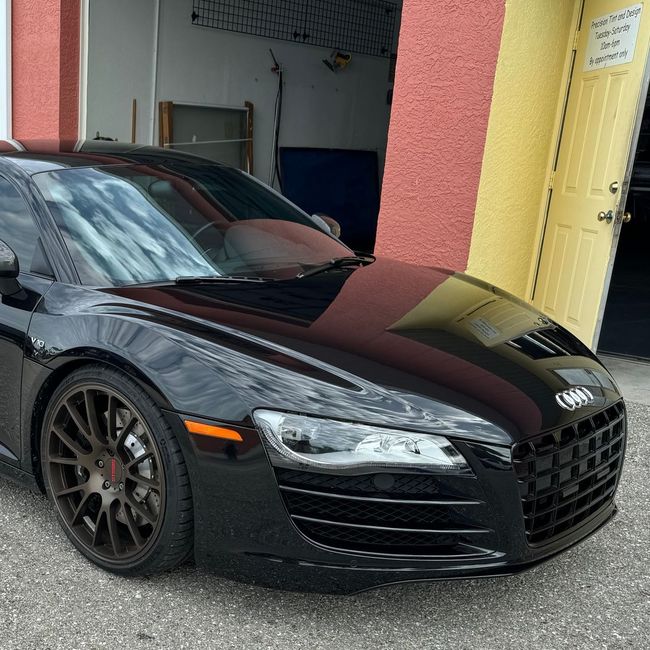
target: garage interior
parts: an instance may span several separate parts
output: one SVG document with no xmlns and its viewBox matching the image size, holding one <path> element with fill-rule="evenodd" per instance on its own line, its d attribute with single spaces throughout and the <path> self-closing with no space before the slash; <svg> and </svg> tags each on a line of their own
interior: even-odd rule
<svg viewBox="0 0 650 650">
<path fill-rule="evenodd" d="M 615 355 L 650 360 L 650 230 L 650 94 L 646 100 L 625 209 L 632 219 L 622 225 L 613 268 L 599 343 L 599 351 Z"/>
<path fill-rule="evenodd" d="M 340 222 L 343 240 L 356 251 L 373 252 L 391 105 L 402 0 L 138 0 L 87 0 L 85 22 L 86 70 L 82 70 L 81 129 L 87 137 L 165 146 L 191 152 L 241 168 L 275 188 L 310 214 L 325 214 Z"/>
</svg>

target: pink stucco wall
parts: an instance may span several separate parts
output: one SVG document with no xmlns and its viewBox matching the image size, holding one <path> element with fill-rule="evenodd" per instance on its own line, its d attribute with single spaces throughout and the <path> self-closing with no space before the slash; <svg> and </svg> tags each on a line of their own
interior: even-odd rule
<svg viewBox="0 0 650 650">
<path fill-rule="evenodd" d="M 459 2 L 455 0 L 404 0 L 397 69 L 376 250 L 380 254 L 418 263 L 464 270 L 467 263 L 495 72 L 503 23 L 505 0 L 482 0 L 478 2 Z"/>
<path fill-rule="evenodd" d="M 17 139 L 42 138 L 76 138 L 78 134 L 79 69 L 80 0 L 12 0 L 12 91 L 13 137 Z"/>
</svg>

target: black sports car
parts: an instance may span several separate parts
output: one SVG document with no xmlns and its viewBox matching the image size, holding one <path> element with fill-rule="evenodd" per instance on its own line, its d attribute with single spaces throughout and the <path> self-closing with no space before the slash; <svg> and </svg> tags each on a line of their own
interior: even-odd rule
<svg viewBox="0 0 650 650">
<path fill-rule="evenodd" d="M 68 537 L 83 554 L 105 569 L 126 575 L 166 570 L 189 558 L 231 577 L 293 589 L 347 592 L 397 581 L 492 575 L 522 571 L 583 539 L 611 519 L 625 448 L 625 407 L 612 377 L 584 345 L 535 309 L 492 286 L 462 274 L 354 253 L 331 234 L 322 218 L 312 218 L 249 175 L 199 158 L 158 148 L 95 142 L 70 143 L 1 144 L 0 150 L 0 472 L 46 492 Z"/>
</svg>

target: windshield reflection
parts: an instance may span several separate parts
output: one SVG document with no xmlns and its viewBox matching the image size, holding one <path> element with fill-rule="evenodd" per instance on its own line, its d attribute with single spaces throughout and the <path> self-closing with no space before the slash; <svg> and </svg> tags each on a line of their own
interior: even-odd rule
<svg viewBox="0 0 650 650">
<path fill-rule="evenodd" d="M 350 250 L 337 240 L 323 232 L 307 215 L 259 182 L 236 170 L 216 165 L 194 165 L 185 162 L 161 166 L 118 166 L 72 169 L 38 174 L 34 177 L 60 229 L 83 284 L 113 286 L 171 280 L 189 276 L 293 277 L 300 271 L 335 257 L 350 255 Z"/>
</svg>

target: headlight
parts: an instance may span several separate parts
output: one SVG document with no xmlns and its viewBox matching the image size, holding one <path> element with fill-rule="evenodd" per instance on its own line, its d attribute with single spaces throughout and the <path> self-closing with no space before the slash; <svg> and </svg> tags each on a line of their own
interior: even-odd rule
<svg viewBox="0 0 650 650">
<path fill-rule="evenodd" d="M 273 453 L 275 465 L 278 460 L 291 461 L 293 465 L 298 464 L 326 469 L 371 467 L 384 468 L 394 467 L 423 469 L 439 472 L 472 473 L 464 458 L 448 440 L 441 436 L 398 431 L 376 427 L 264 410 L 254 411 L 254 419 Z"/>
</svg>

